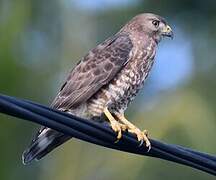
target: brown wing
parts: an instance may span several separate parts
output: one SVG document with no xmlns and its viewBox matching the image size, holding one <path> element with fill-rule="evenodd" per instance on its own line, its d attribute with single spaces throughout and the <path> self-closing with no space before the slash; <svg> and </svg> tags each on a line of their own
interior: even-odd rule
<svg viewBox="0 0 216 180">
<path fill-rule="evenodd" d="M 106 84 L 115 77 L 115 76 L 122 68 L 128 61 L 130 57 L 129 55 L 133 47 L 133 45 L 128 35 L 117 35 L 112 38 L 99 45 L 94 49 L 87 54 L 71 72 L 67 80 L 61 89 L 58 95 L 55 99 L 51 106 L 58 109 L 65 109 L 65 110 L 73 108 L 86 101 L 98 91 L 102 86 Z"/>
</svg>

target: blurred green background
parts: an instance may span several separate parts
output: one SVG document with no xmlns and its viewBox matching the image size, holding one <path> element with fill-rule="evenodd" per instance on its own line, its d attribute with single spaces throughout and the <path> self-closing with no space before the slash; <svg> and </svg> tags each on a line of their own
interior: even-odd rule
<svg viewBox="0 0 216 180">
<path fill-rule="evenodd" d="M 138 13 L 145 12 L 153 12 L 166 18 L 175 32 L 175 37 L 173 41 L 165 40 L 159 45 L 155 66 L 143 90 L 129 108 L 127 112 L 128 118 L 143 129 L 148 129 L 151 137 L 170 143 L 182 145 L 216 155 L 216 143 L 215 139 L 216 131 L 216 55 L 216 1 L 210 0 L 183 0 L 179 1 L 167 0 L 57 0 L 50 1 L 38 0 L 0 0 L 0 93 L 32 100 L 47 105 L 51 103 L 68 72 L 87 51 L 120 29 L 120 27 Z M 84 142 L 75 139 L 63 145 L 40 161 L 27 166 L 22 165 L 21 158 L 22 152 L 28 144 L 38 125 L 0 114 L 1 123 L 0 130 L 0 179 L 5 180 L 23 179 L 42 180 L 55 180 L 118 179 L 179 180 L 183 179 L 210 180 L 215 177 L 191 168 L 164 161 L 116 151 L 100 147 Z"/>
</svg>

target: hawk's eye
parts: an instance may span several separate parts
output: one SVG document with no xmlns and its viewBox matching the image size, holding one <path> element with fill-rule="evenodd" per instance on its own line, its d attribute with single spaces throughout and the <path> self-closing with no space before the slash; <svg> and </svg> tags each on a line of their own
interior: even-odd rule
<svg viewBox="0 0 216 180">
<path fill-rule="evenodd" d="M 160 22 L 157 20 L 153 20 L 152 23 L 157 29 L 158 27 Z"/>
</svg>

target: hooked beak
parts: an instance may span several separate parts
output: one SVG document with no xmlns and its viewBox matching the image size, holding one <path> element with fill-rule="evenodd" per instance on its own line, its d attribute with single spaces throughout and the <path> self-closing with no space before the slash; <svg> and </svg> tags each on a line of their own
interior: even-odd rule
<svg viewBox="0 0 216 180">
<path fill-rule="evenodd" d="M 162 31 L 162 35 L 167 37 L 171 37 L 169 38 L 173 39 L 174 35 L 172 30 L 170 26 L 168 25 L 166 25 Z"/>
</svg>

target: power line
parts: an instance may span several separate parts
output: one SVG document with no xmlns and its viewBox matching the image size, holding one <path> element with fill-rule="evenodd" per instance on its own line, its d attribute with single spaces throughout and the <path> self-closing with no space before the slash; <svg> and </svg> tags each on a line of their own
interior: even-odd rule
<svg viewBox="0 0 216 180">
<path fill-rule="evenodd" d="M 106 147 L 136 154 L 158 158 L 174 162 L 192 167 L 206 172 L 213 175 L 216 175 L 216 157 L 214 156 L 177 145 L 168 144 L 152 139 L 150 140 L 152 148 L 148 153 L 144 145 L 140 147 L 138 142 L 133 134 L 129 133 L 123 133 L 123 137 L 118 143 L 114 143 L 116 139 L 116 135 L 108 125 L 108 124 L 101 123 L 80 118 L 39 104 L 30 101 L 22 100 L 12 97 L 4 95 L 0 95 L 0 112 L 6 114 L 46 126 L 73 137 L 92 143 Z"/>
</svg>

